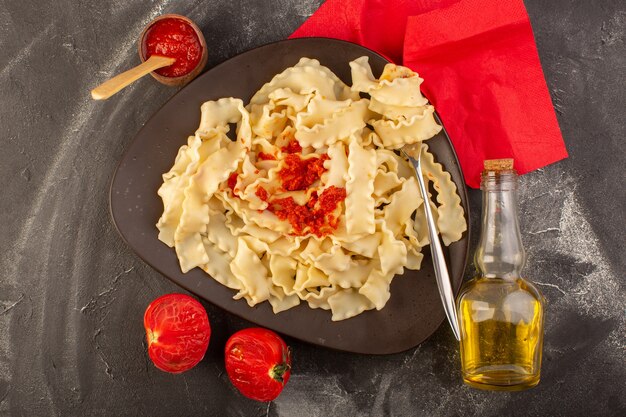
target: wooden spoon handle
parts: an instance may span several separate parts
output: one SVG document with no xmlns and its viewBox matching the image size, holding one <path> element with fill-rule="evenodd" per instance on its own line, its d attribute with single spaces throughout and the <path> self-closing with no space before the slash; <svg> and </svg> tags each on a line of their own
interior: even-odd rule
<svg viewBox="0 0 626 417">
<path fill-rule="evenodd" d="M 152 55 L 148 60 L 137 66 L 110 79 L 92 90 L 91 94 L 94 100 L 99 100 L 107 99 L 136 80 L 153 71 L 160 68 L 171 65 L 175 62 L 175 58 L 163 57 L 165 56 Z"/>
</svg>

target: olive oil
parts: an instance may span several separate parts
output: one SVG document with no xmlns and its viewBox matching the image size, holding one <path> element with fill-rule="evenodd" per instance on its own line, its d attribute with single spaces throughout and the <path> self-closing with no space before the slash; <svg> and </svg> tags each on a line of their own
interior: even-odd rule
<svg viewBox="0 0 626 417">
<path fill-rule="evenodd" d="M 486 161 L 482 178 L 483 202 L 482 229 L 475 260 L 479 272 L 478 276 L 465 284 L 457 300 L 461 332 L 461 363 L 464 382 L 473 387 L 484 389 L 512 391 L 534 387 L 539 383 L 543 340 L 543 297 L 533 284 L 523 279 L 520 274 L 526 258 L 521 239 L 517 214 L 517 201 L 516 197 L 517 175 L 512 169 L 512 162 L 494 167 Z"/>
<path fill-rule="evenodd" d="M 541 297 L 533 285 L 521 279 L 512 281 L 482 277 L 470 281 L 460 303 L 460 320 L 464 323 L 463 330 L 464 341 L 461 345 L 462 368 L 465 382 L 474 387 L 490 389 L 513 390 L 529 388 L 538 384 L 540 376 L 539 367 L 541 362 L 543 318 L 542 312 Z"/>
</svg>

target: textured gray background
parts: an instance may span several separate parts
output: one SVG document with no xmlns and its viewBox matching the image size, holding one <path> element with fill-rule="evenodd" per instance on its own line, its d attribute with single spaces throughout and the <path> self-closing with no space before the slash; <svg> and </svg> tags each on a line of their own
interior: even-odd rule
<svg viewBox="0 0 626 417">
<path fill-rule="evenodd" d="M 318 7 L 320 0 L 240 1 L 191 1 L 59 0 L 43 4 L 21 0 L 1 0 L 0 7 L 0 121 L 1 132 L 0 265 L 0 414 L 15 416 L 81 416 L 114 415 L 179 416 L 367 416 L 626 415 L 624 398 L 625 364 L 624 230 L 626 222 L 625 165 L 626 8 L 621 0 L 526 0 L 549 87 L 571 158 L 522 178 L 521 216 L 529 256 L 528 275 L 540 286 L 548 300 L 543 375 L 540 387 L 523 393 L 490 393 L 469 389 L 460 382 L 458 350 L 449 330 L 442 326 L 431 339 L 407 353 L 378 357 L 343 354 L 288 340 L 294 351 L 294 375 L 281 396 L 268 406 L 245 399 L 232 388 L 224 372 L 222 349 L 228 335 L 248 324 L 207 304 L 214 332 L 206 359 L 192 371 L 175 377 L 156 370 L 146 357 L 141 315 L 152 298 L 179 289 L 144 264 L 121 242 L 109 220 L 107 196 L 109 182 L 121 154 L 143 123 L 175 92 L 146 77 L 107 102 L 92 102 L 87 92 L 99 82 L 137 63 L 135 37 L 150 19 L 166 11 L 189 15 L 202 28 L 209 46 L 209 67 L 256 45 L 285 38 Z M 478 214 L 479 194 L 472 192 L 473 212 Z"/>
</svg>

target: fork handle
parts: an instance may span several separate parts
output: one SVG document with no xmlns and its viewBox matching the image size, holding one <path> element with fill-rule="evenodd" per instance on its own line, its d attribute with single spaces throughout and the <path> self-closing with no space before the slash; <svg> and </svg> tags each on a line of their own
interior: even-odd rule
<svg viewBox="0 0 626 417">
<path fill-rule="evenodd" d="M 460 340 L 460 332 L 458 318 L 455 303 L 455 298 L 440 241 L 430 205 L 430 201 L 421 169 L 421 161 L 410 156 L 409 159 L 415 169 L 421 194 L 422 193 L 424 209 L 427 221 L 431 252 L 432 256 L 436 279 L 442 303 L 453 333 L 458 342 Z"/>
</svg>

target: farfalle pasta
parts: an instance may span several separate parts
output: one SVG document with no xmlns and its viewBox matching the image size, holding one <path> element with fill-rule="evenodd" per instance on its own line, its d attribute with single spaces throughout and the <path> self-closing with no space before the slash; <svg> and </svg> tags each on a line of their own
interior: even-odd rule
<svg viewBox="0 0 626 417">
<path fill-rule="evenodd" d="M 407 68 L 388 63 L 379 79 L 373 76 L 366 56 L 351 62 L 352 86 L 348 86 L 315 59 L 302 58 L 298 64 L 275 76 L 254 95 L 246 107 L 241 99 L 227 98 L 203 103 L 200 127 L 180 149 L 172 169 L 165 174 L 159 192 L 165 208 L 157 224 L 159 239 L 176 251 L 183 273 L 198 267 L 235 292 L 234 299 L 245 299 L 251 307 L 267 300 L 276 314 L 305 302 L 312 308 L 331 310 L 334 321 L 347 319 L 367 310 L 383 308 L 390 298 L 389 286 L 393 278 L 407 269 L 420 269 L 423 248 L 429 242 L 419 189 L 411 166 L 397 151 L 400 147 L 428 140 L 442 129 L 434 120 L 434 109 L 420 93 L 421 77 Z M 467 227 L 462 206 L 452 179 L 425 146 L 421 146 L 424 174 L 437 193 L 435 201 L 429 197 L 445 245 L 460 239 Z M 231 124 L 236 124 L 236 132 L 230 132 Z"/>
</svg>

